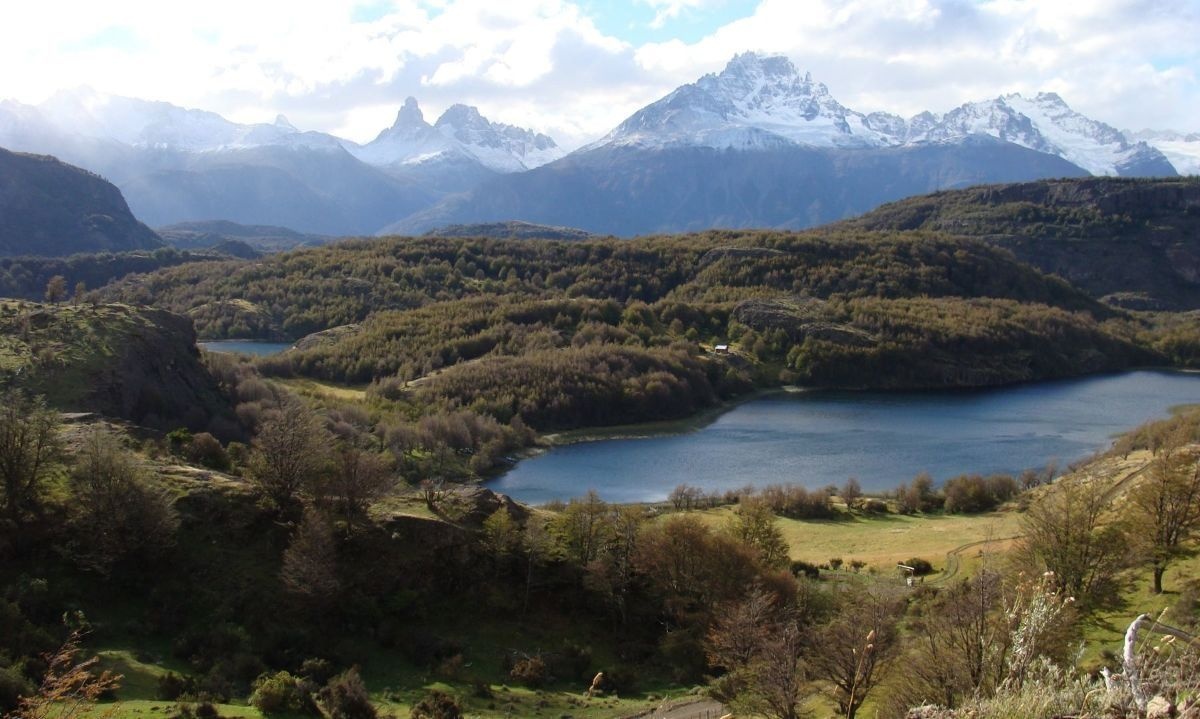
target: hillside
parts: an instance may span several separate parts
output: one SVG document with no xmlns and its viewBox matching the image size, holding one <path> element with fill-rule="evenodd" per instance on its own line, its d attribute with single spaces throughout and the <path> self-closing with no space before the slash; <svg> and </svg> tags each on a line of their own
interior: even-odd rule
<svg viewBox="0 0 1200 719">
<path fill-rule="evenodd" d="M 450 225 L 425 232 L 426 237 L 480 237 L 494 239 L 535 239 L 558 240 L 580 240 L 594 238 L 593 234 L 575 228 L 541 225 L 517 221 L 456 225 Z M 386 227 L 379 235 L 396 234 Z"/>
<path fill-rule="evenodd" d="M 50 157 L 10 152 L 0 148 L 0 255 L 40 255 L 61 256 L 84 252 L 141 250 L 161 247 L 164 243 L 156 234 L 133 216 L 120 191 L 114 186 L 98 176 Z"/>
<path fill-rule="evenodd" d="M 851 228 L 884 231 L 921 230 L 971 237 L 1012 252 L 1018 258 L 1048 273 L 1058 275 L 1095 297 L 1115 305 L 1135 309 L 1187 310 L 1200 308 L 1200 180 L 1193 178 L 1142 180 L 1089 178 L 979 187 L 938 193 L 888 204 L 842 225 Z"/>
<path fill-rule="evenodd" d="M 3 300 L 0 304 L 0 383 L 45 396 L 51 405 L 65 411 L 96 412 L 165 431 L 184 426 L 196 431 L 208 431 L 228 439 L 241 438 L 242 432 L 234 420 L 229 402 L 200 360 L 191 323 L 187 319 L 164 311 L 120 305 L 55 305 Z"/>
<path fill-rule="evenodd" d="M 286 227 L 259 225 L 245 225 L 224 220 L 209 220 L 177 223 L 160 227 L 156 230 L 166 243 L 181 249 L 201 249 L 212 248 L 231 241 L 241 242 L 259 251 L 273 252 L 304 246 L 313 246 L 327 243 L 334 238 L 327 236 L 301 233 Z"/>
</svg>

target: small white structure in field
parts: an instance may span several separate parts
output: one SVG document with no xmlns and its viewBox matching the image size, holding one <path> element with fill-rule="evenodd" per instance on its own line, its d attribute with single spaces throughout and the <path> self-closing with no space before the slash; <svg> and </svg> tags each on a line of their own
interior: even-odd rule
<svg viewBox="0 0 1200 719">
<path fill-rule="evenodd" d="M 897 567 L 907 574 L 906 579 L 906 585 L 909 587 L 913 587 L 915 580 L 915 568 L 910 566 L 898 563 Z"/>
<path fill-rule="evenodd" d="M 718 354 L 727 354 L 729 351 L 729 346 L 726 344 L 719 344 L 714 346 L 714 352 Z"/>
</svg>

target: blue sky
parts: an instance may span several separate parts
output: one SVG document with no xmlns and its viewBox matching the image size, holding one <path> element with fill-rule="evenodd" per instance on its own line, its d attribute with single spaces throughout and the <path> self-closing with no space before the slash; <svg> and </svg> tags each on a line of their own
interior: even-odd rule
<svg viewBox="0 0 1200 719">
<path fill-rule="evenodd" d="M 324 0 L 315 4 L 281 0 L 207 0 L 201 4 L 153 0 L 60 0 L 6 6 L 0 37 L 0 97 L 36 105 L 60 90 L 81 87 L 210 110 L 242 122 L 269 121 L 282 112 L 296 125 L 367 141 L 390 123 L 406 96 L 415 96 L 430 119 L 457 101 L 477 106 L 488 118 L 548 132 L 568 148 L 599 137 L 639 108 L 705 73 L 719 71 L 734 54 L 749 50 L 788 56 L 801 71 L 811 71 L 843 105 L 865 112 L 884 110 L 908 116 L 926 109 L 942 113 L 961 104 L 1013 92 L 1057 91 L 1074 109 L 1121 128 L 1200 131 L 1200 0 L 856 0 L 505 0 Z"/>
</svg>

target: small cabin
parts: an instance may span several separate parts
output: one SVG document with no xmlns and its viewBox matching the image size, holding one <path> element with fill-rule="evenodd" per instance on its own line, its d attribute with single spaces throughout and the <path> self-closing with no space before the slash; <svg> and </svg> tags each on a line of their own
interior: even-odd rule
<svg viewBox="0 0 1200 719">
<path fill-rule="evenodd" d="M 729 354 L 729 346 L 726 344 L 718 344 L 714 346 L 714 352 L 718 354 Z"/>
</svg>

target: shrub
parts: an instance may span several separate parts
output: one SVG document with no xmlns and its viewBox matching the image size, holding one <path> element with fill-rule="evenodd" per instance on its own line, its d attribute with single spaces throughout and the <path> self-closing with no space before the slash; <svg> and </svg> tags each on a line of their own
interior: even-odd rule
<svg viewBox="0 0 1200 719">
<path fill-rule="evenodd" d="M 433 690 L 412 707 L 410 716 L 414 719 L 462 719 L 461 707 L 455 698 L 441 691 Z"/>
<path fill-rule="evenodd" d="M 930 562 L 921 558 L 916 557 L 905 560 L 904 564 L 913 568 L 913 572 L 914 576 L 924 576 L 933 573 L 933 567 Z"/>
<path fill-rule="evenodd" d="M 332 679 L 319 693 L 318 699 L 328 719 L 376 719 L 377 712 L 369 697 L 367 690 L 356 667 L 352 668 Z M 417 716 L 414 709 L 413 716 Z"/>
<path fill-rule="evenodd" d="M 195 688 L 195 682 L 189 678 L 186 678 L 174 672 L 168 672 L 159 678 L 156 695 L 159 699 L 170 701 L 175 701 L 182 695 L 186 693 L 193 693 Z"/>
<path fill-rule="evenodd" d="M 274 674 L 263 674 L 254 684 L 254 690 L 250 698 L 250 704 L 266 715 L 279 714 L 318 714 L 310 696 L 311 685 L 285 671 L 281 671 Z"/>
<path fill-rule="evenodd" d="M 793 560 L 791 563 L 791 570 L 793 575 L 798 577 L 802 574 L 811 579 L 818 579 L 820 574 L 820 569 L 814 564 L 800 560 Z"/>
<path fill-rule="evenodd" d="M 219 471 L 229 470 L 231 464 L 230 457 L 217 439 L 211 433 L 203 432 L 193 436 L 184 449 L 184 453 L 188 460 Z"/>
<path fill-rule="evenodd" d="M 514 663 L 509 675 L 514 681 L 533 688 L 541 687 L 547 679 L 546 665 L 541 657 L 536 655 L 528 658 L 519 659 Z"/>
<path fill-rule="evenodd" d="M 33 687 L 17 669 L 12 667 L 0 667 L 0 715 L 6 715 L 16 709 L 20 697 L 33 693 Z"/>
</svg>

